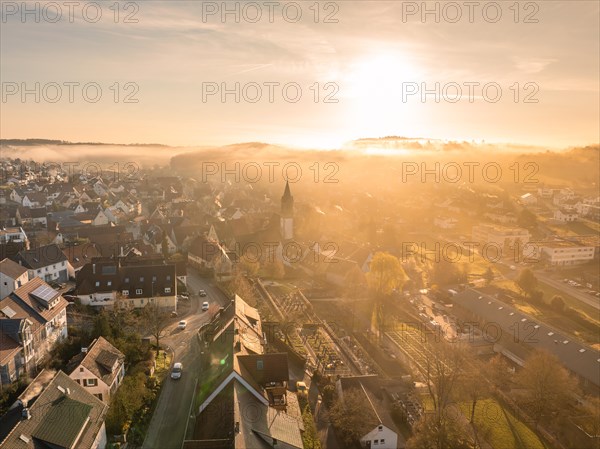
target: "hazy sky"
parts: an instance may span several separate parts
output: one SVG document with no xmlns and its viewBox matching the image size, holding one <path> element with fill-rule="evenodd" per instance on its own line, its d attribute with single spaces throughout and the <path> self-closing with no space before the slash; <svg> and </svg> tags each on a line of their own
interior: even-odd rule
<svg viewBox="0 0 600 449">
<path fill-rule="evenodd" d="M 421 15 L 421 2 L 346 1 L 330 2 L 227 2 L 228 10 L 239 8 L 239 24 L 234 13 L 222 17 L 223 2 L 175 1 L 120 2 L 116 19 L 114 2 L 98 2 L 99 7 L 80 2 L 73 6 L 72 24 L 67 3 L 57 2 L 63 16 L 53 24 L 58 8 L 34 1 L 28 7 L 39 12 L 25 15 L 20 2 L 2 2 L 1 45 L 2 112 L 0 120 L 2 138 L 36 137 L 82 141 L 162 143 L 176 145 L 222 144 L 251 141 L 331 148 L 354 138 L 393 135 L 446 139 L 515 142 L 557 147 L 599 142 L 599 114 L 600 2 L 593 1 L 479 2 L 473 8 L 464 2 L 428 2 L 429 9 L 439 8 L 439 14 Z M 235 90 L 238 82 L 240 98 L 236 104 L 234 93 L 208 95 L 210 88 Z M 40 82 L 38 104 L 33 93 L 21 98 L 23 87 L 36 91 L 35 82 Z M 100 99 L 94 104 L 95 85 L 103 89 Z M 72 86 L 73 102 L 69 101 L 68 83 L 81 83 Z M 129 93 L 138 103 L 123 102 Z M 263 97 L 253 103 L 259 86 Z M 90 84 L 85 98 L 81 87 L 86 83 Z M 63 95 L 54 103 L 57 93 L 56 82 Z M 423 99 L 421 94 L 424 87 L 432 91 Z M 128 14 L 137 23 L 124 23 Z M 99 10 L 103 17 L 92 23 Z M 500 87 L 502 96 L 493 103 Z M 298 85 L 302 91 L 295 103 Z"/>
</svg>

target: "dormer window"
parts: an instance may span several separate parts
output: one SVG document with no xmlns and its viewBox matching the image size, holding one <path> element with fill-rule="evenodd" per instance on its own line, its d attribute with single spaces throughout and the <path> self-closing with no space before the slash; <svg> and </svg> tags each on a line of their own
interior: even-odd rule
<svg viewBox="0 0 600 449">
<path fill-rule="evenodd" d="M 164 289 L 164 292 L 167 293 L 171 293 L 171 288 L 168 288 L 168 287 Z"/>
<path fill-rule="evenodd" d="M 141 289 L 136 289 L 136 293 L 137 295 L 141 295 L 143 292 L 143 290 Z"/>
<path fill-rule="evenodd" d="M 129 290 L 122 290 L 122 295 L 124 296 L 128 296 L 129 294 Z"/>
<path fill-rule="evenodd" d="M 99 287 L 100 286 L 100 282 L 98 281 L 96 281 L 95 284 L 96 287 Z"/>
</svg>

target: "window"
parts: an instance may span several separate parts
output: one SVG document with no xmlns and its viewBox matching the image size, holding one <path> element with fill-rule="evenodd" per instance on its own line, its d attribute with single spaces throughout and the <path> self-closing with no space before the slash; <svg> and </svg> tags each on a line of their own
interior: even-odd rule
<svg viewBox="0 0 600 449">
<path fill-rule="evenodd" d="M 140 295 L 144 292 L 143 291 L 142 289 L 136 289 L 136 294 Z"/>
<path fill-rule="evenodd" d="M 84 379 L 84 386 L 89 387 L 94 387 L 98 385 L 97 379 Z"/>
<path fill-rule="evenodd" d="M 84 370 L 84 368 L 82 367 L 80 367 L 80 372 L 83 372 Z"/>
<path fill-rule="evenodd" d="M 167 275 L 166 278 L 167 281 L 170 281 L 171 280 L 171 276 L 169 275 Z"/>
<path fill-rule="evenodd" d="M 383 444 L 385 443 L 385 439 L 380 439 L 380 443 Z"/>
<path fill-rule="evenodd" d="M 99 287 L 100 286 L 100 282 L 98 281 L 96 281 L 95 284 L 96 287 Z"/>
<path fill-rule="evenodd" d="M 101 393 L 97 393 L 99 394 L 94 394 L 94 396 L 95 396 L 100 400 L 102 401 L 103 399 L 103 397 Z"/>
<path fill-rule="evenodd" d="M 107 281 L 107 286 L 111 287 L 110 286 L 112 285 L 112 281 Z"/>
<path fill-rule="evenodd" d="M 152 280 L 154 283 L 157 279 L 156 276 L 152 276 Z"/>
<path fill-rule="evenodd" d="M 379 440 L 377 439 L 374 440 L 374 445 L 378 445 Z"/>
<path fill-rule="evenodd" d="M 144 282 L 144 277 L 143 276 L 139 278 L 140 280 L 140 282 Z"/>
<path fill-rule="evenodd" d="M 257 360 L 256 364 L 257 366 L 257 370 L 263 370 L 264 368 L 264 364 L 263 360 Z"/>
<path fill-rule="evenodd" d="M 167 293 L 171 293 L 171 288 L 168 288 L 168 287 L 164 289 L 164 292 Z"/>
<path fill-rule="evenodd" d="M 378 428 L 379 431 L 382 431 L 383 430 L 383 426 L 381 425 L 379 425 Z"/>
<path fill-rule="evenodd" d="M 56 267 L 56 264 L 53 264 L 53 269 L 57 268 Z"/>
<path fill-rule="evenodd" d="M 128 296 L 129 294 L 129 290 L 122 290 L 122 295 L 124 296 Z"/>
</svg>

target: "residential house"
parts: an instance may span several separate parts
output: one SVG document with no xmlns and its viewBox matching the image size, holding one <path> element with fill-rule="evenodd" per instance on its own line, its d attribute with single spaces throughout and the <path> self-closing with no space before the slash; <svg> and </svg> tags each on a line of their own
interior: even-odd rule
<svg viewBox="0 0 600 449">
<path fill-rule="evenodd" d="M 434 220 L 434 226 L 435 226 L 442 229 L 453 229 L 457 226 L 458 220 L 452 217 L 435 217 Z"/>
<path fill-rule="evenodd" d="M 40 278 L 35 278 L 18 288 L 8 296 L 0 300 L 0 320 L 2 356 L 0 363 L 0 371 L 4 383 L 13 381 L 24 372 L 29 372 L 46 359 L 50 351 L 56 342 L 68 337 L 66 312 L 67 302 L 59 292 L 53 289 Z"/>
<path fill-rule="evenodd" d="M 562 223 L 573 222 L 577 221 L 580 218 L 576 210 L 571 210 L 564 208 L 560 208 L 556 210 L 555 209 L 553 217 L 555 220 Z"/>
<path fill-rule="evenodd" d="M 472 227 L 472 236 L 473 240 L 481 245 L 480 250 L 485 246 L 493 246 L 499 254 L 504 254 L 507 249 L 512 248 L 521 252 L 530 239 L 530 234 L 528 230 L 516 227 L 507 227 L 496 225 L 481 224 Z"/>
<path fill-rule="evenodd" d="M 287 353 L 267 352 L 265 346 L 269 341 L 264 337 L 262 324 L 258 311 L 237 296 L 207 325 L 201 337 L 206 344 L 202 383 L 206 386 L 198 395 L 199 407 L 195 412 L 197 417 L 195 426 L 191 431 L 191 438 L 183 443 L 183 449 L 200 447 L 223 448 L 251 448 L 274 447 L 290 449 L 303 449 L 302 437 L 303 425 L 297 396 L 288 390 L 289 376 Z M 209 361 L 218 359 L 221 363 L 213 363 Z"/>
<path fill-rule="evenodd" d="M 125 356 L 107 340 L 101 336 L 92 342 L 88 348 L 82 348 L 82 352 L 73 358 L 69 363 L 72 367 L 69 377 L 85 388 L 89 392 L 104 402 L 108 404 L 121 383 L 125 373 Z"/>
<path fill-rule="evenodd" d="M 381 382 L 377 375 L 366 376 L 345 377 L 339 378 L 336 384 L 339 399 L 343 400 L 344 396 L 350 392 L 357 394 L 363 401 L 365 405 L 362 414 L 363 422 L 368 431 L 360 437 L 359 442 L 362 448 L 369 449 L 398 449 L 398 430 L 395 424 L 387 410 L 390 404 L 382 404 L 384 401 L 380 387 Z"/>
<path fill-rule="evenodd" d="M 0 243 L 4 244 L 11 243 L 21 243 L 27 250 L 29 247 L 29 240 L 25 232 L 22 227 L 5 227 L 0 229 Z"/>
<path fill-rule="evenodd" d="M 105 212 L 105 210 L 99 210 L 94 218 L 91 223 L 94 226 L 100 226 L 107 225 L 111 222 L 108 216 Z"/>
<path fill-rule="evenodd" d="M 22 201 L 22 206 L 29 208 L 37 208 L 44 207 L 51 204 L 47 199 L 46 195 L 42 193 L 38 192 L 32 193 L 26 193 Z"/>
<path fill-rule="evenodd" d="M 46 207 L 30 208 L 22 206 L 19 206 L 16 213 L 17 223 L 22 226 L 27 227 L 34 227 L 38 226 L 45 227 L 47 226 L 47 211 Z"/>
<path fill-rule="evenodd" d="M 537 204 L 537 198 L 534 194 L 530 193 L 525 193 L 519 197 L 519 201 L 524 205 L 533 205 Z"/>
<path fill-rule="evenodd" d="M 160 258 L 135 257 L 131 258 L 119 257 L 115 258 L 99 258 L 93 259 L 81 268 L 76 277 L 76 293 L 82 304 L 100 307 L 115 307 L 142 308 L 151 303 L 157 303 L 159 307 L 175 311 L 177 307 L 177 287 L 176 266 L 172 264 L 167 264 Z"/>
<path fill-rule="evenodd" d="M 18 406 L 10 411 L 23 419 L 18 420 L 6 438 L 0 444 L 3 449 L 39 449 L 43 448 L 96 449 L 103 449 L 108 445 L 104 420 L 109 407 L 61 371 L 57 372 L 48 383 L 47 379 L 52 372 L 42 371 L 19 398 Z"/>
<path fill-rule="evenodd" d="M 217 242 L 209 240 L 206 236 L 199 236 L 192 242 L 188 251 L 188 264 L 191 266 L 200 270 L 208 270 L 213 272 L 215 276 L 221 279 L 231 278 L 233 271 L 233 262 L 229 257 L 224 247 Z"/>
<path fill-rule="evenodd" d="M 99 246 L 94 243 L 83 243 L 85 244 L 71 245 L 65 247 L 62 251 L 68 261 L 67 265 L 68 275 L 70 279 L 74 279 L 83 266 L 88 263 L 94 258 L 103 256 L 99 247 Z"/>
<path fill-rule="evenodd" d="M 22 265 L 28 269 L 29 273 L 29 278 L 31 279 L 37 276 L 43 278 L 47 283 L 52 281 L 60 283 L 66 282 L 68 278 L 67 259 L 60 248 L 55 244 L 50 244 L 33 249 L 19 252 L 16 259 Z"/>
<path fill-rule="evenodd" d="M 28 269 L 5 257 L 0 263 L 0 299 L 4 298 L 29 281 Z"/>
</svg>

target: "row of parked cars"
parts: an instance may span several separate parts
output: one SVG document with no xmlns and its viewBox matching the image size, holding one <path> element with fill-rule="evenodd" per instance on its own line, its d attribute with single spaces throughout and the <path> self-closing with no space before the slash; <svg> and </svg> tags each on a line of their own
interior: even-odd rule
<svg viewBox="0 0 600 449">
<path fill-rule="evenodd" d="M 593 290 L 591 290 L 594 286 L 590 283 L 583 284 L 566 278 L 562 280 L 564 281 L 563 282 L 575 288 L 582 289 L 586 288 L 589 289 L 585 292 L 593 296 L 600 298 L 600 292 Z"/>
</svg>

